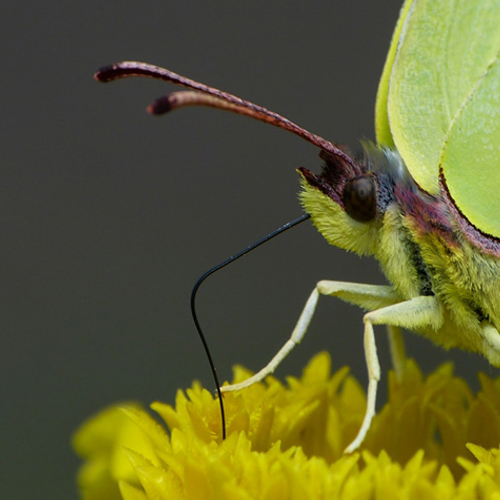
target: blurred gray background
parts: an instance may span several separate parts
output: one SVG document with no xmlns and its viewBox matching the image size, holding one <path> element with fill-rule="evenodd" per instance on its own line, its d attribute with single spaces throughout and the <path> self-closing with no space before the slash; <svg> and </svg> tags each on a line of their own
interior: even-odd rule
<svg viewBox="0 0 500 500">
<path fill-rule="evenodd" d="M 176 389 L 199 379 L 212 388 L 208 364 L 191 321 L 188 296 L 195 281 L 206 270 L 302 212 L 296 199 L 298 165 L 319 170 L 318 150 L 291 134 L 241 117 L 209 109 L 186 109 L 158 119 L 144 112 L 150 101 L 174 88 L 164 83 L 138 79 L 104 85 L 93 82 L 92 73 L 101 66 L 115 61 L 135 59 L 158 64 L 269 107 L 328 139 L 356 146 L 360 138 L 373 138 L 373 109 L 378 81 L 400 5 L 400 0 L 203 2 L 183 1 L 34 2 L 29 0 L 5 5 L 0 16 L 2 111 L 0 118 L 2 153 L 0 168 L 0 400 L 0 498 L 76 499 L 74 477 L 79 462 L 70 449 L 70 435 L 84 419 L 108 404 L 124 399 L 173 401 Z M 222 379 L 230 378 L 234 362 L 259 369 L 286 340 L 315 281 L 325 278 L 384 284 L 376 263 L 329 247 L 308 221 L 217 274 L 204 284 L 198 297 L 199 315 Z M 362 312 L 335 299 L 322 298 L 308 336 L 277 372 L 279 376 L 299 373 L 312 354 L 327 349 L 336 368 L 348 363 L 364 385 L 366 378 L 362 348 Z M 408 333 L 408 347 L 428 372 L 444 359 L 455 358 L 457 371 L 474 382 L 477 369 L 496 374 L 478 355 L 445 352 Z M 385 378 L 389 365 L 384 329 L 380 329 L 379 348 Z"/>
</svg>

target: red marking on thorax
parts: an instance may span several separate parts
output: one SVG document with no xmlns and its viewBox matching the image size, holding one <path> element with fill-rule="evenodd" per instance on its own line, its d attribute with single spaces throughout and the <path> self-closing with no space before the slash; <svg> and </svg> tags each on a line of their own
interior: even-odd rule
<svg viewBox="0 0 500 500">
<path fill-rule="evenodd" d="M 406 215 L 412 218 L 414 228 L 422 235 L 434 235 L 439 237 L 450 247 L 455 247 L 459 244 L 456 235 L 456 225 L 453 217 L 447 205 L 443 199 L 424 194 L 404 186 L 400 186 L 396 185 L 394 189 L 395 197 L 404 215 Z"/>
</svg>

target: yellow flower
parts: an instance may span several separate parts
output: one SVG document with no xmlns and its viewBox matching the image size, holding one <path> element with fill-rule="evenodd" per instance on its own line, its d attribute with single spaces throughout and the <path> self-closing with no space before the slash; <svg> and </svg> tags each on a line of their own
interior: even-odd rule
<svg viewBox="0 0 500 500">
<path fill-rule="evenodd" d="M 169 432 L 143 408 L 135 404 L 117 405 L 105 410 L 84 424 L 74 436 L 73 445 L 78 454 L 86 460 L 79 473 L 78 482 L 84 500 L 208 499 L 220 500 L 341 499 L 451 499 L 500 498 L 500 381 L 481 375 L 482 391 L 475 397 L 464 381 L 453 376 L 451 364 L 444 365 L 425 379 L 413 360 L 407 361 L 404 379 L 400 382 L 390 373 L 388 402 L 375 419 L 359 453 L 344 455 L 343 450 L 355 436 L 363 417 L 366 403 L 364 391 L 345 367 L 330 376 L 330 357 L 322 352 L 311 360 L 300 379 L 289 377 L 286 386 L 273 377 L 237 393 L 225 393 L 224 400 L 227 416 L 227 439 L 222 441 L 218 401 L 197 383 L 185 392 L 178 391 L 175 407 L 157 402 L 150 406 L 168 426 Z M 234 383 L 252 374 L 236 366 Z"/>
</svg>

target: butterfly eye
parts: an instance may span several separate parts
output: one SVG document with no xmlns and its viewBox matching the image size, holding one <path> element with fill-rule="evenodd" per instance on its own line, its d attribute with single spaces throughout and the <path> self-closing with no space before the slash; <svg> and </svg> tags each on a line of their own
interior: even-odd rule
<svg viewBox="0 0 500 500">
<path fill-rule="evenodd" d="M 348 180 L 344 188 L 343 195 L 343 202 L 347 213 L 355 220 L 361 222 L 367 222 L 375 219 L 377 206 L 376 199 L 376 187 L 372 176 L 362 175 Z"/>
</svg>

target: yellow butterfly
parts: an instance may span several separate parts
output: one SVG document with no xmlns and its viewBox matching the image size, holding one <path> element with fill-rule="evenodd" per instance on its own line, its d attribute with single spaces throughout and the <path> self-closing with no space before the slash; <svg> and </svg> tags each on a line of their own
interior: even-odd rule
<svg viewBox="0 0 500 500">
<path fill-rule="evenodd" d="M 500 366 L 500 3 L 490 0 L 407 0 L 403 6 L 380 83 L 376 109 L 377 145 L 364 144 L 365 154 L 361 160 L 355 159 L 346 151 L 275 113 L 237 97 L 155 66 L 134 62 L 124 62 L 101 69 L 96 75 L 97 80 L 107 81 L 130 76 L 147 76 L 183 85 L 191 90 L 175 92 L 156 101 L 148 109 L 158 115 L 186 105 L 205 105 L 249 116 L 295 133 L 320 148 L 325 167 L 319 176 L 304 168 L 299 169 L 302 184 L 301 201 L 317 228 L 329 243 L 361 255 L 374 255 L 392 285 L 382 286 L 321 280 L 310 295 L 291 337 L 267 366 L 242 384 L 222 387 L 222 392 L 243 389 L 270 374 L 305 335 L 320 295 L 334 296 L 364 308 L 364 347 L 369 376 L 367 410 L 358 435 L 345 451 L 351 452 L 361 444 L 373 418 L 380 372 L 373 325 L 387 325 L 395 371 L 402 377 L 404 366 L 404 351 L 400 327 L 408 328 L 447 348 L 456 347 L 481 353 L 495 366 Z"/>
</svg>

